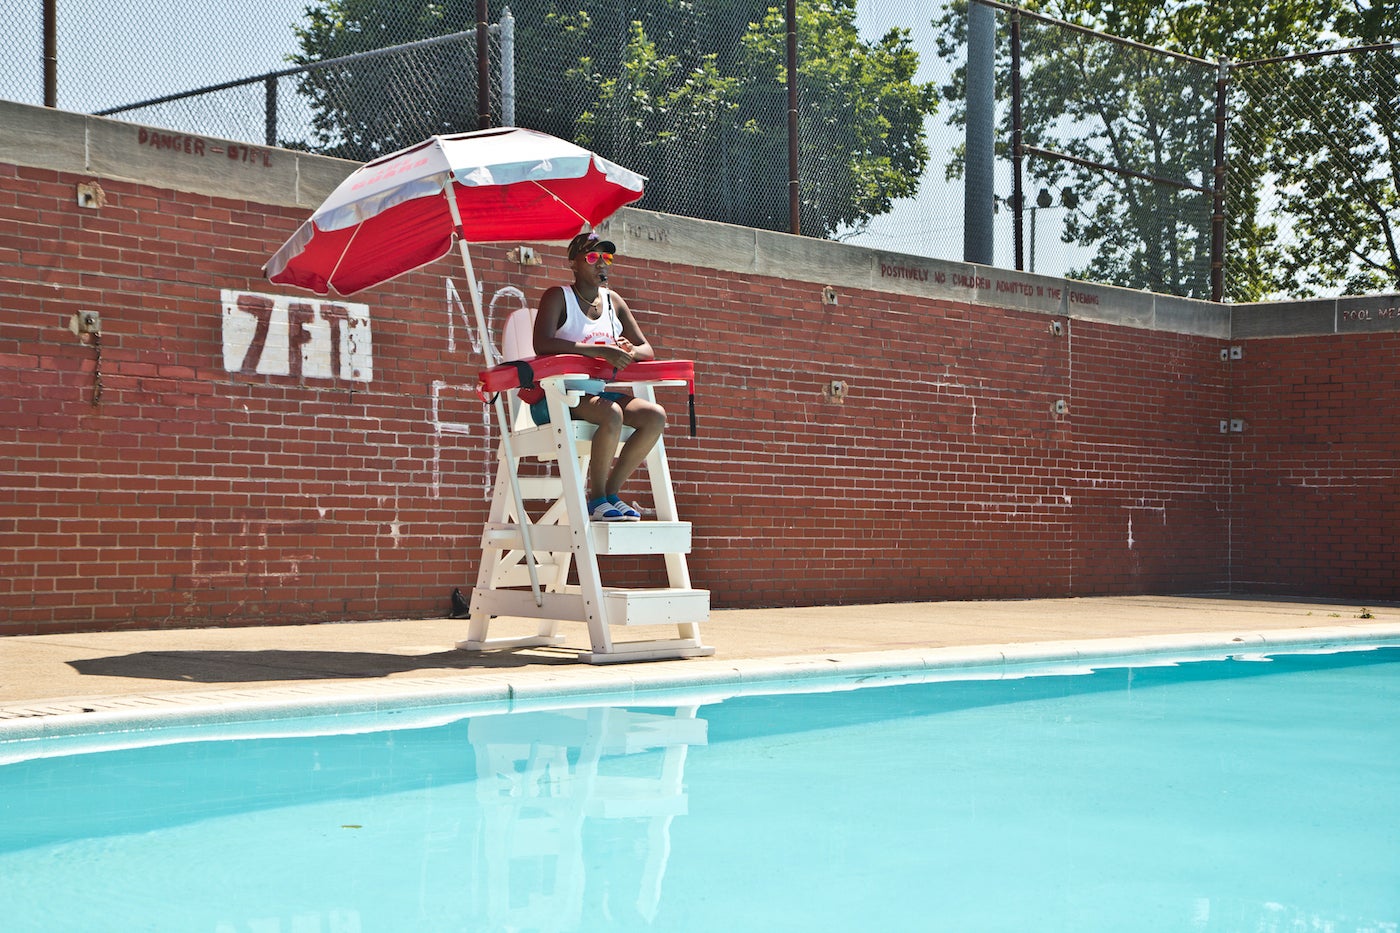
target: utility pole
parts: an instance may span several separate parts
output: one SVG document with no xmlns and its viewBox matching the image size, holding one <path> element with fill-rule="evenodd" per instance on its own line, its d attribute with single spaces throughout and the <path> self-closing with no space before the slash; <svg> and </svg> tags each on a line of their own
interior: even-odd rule
<svg viewBox="0 0 1400 933">
<path fill-rule="evenodd" d="M 995 54 L 995 16 L 992 9 L 975 1 L 969 4 L 965 172 L 964 261 L 991 266 L 993 259 L 993 216 L 995 208 L 994 179 L 994 157 L 995 107 L 994 86 Z"/>
</svg>

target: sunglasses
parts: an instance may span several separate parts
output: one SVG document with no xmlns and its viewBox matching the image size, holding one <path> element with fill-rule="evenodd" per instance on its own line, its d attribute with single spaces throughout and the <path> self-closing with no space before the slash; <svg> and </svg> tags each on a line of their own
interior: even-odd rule
<svg viewBox="0 0 1400 933">
<path fill-rule="evenodd" d="M 614 253 L 593 251 L 585 254 L 586 262 L 591 265 L 596 264 L 601 260 L 604 265 L 611 265 L 614 258 Z"/>
</svg>

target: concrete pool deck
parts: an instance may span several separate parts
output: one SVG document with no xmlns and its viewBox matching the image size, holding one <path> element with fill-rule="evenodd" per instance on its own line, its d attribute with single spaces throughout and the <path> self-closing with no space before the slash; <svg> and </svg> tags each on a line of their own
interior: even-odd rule
<svg viewBox="0 0 1400 933">
<path fill-rule="evenodd" d="M 329 624 L 13 636 L 0 638 L 0 738 L 64 731 L 81 719 L 126 718 L 173 708 L 250 707 L 369 696 L 486 695 L 495 690 L 510 696 L 729 682 L 738 678 L 796 676 L 815 670 L 949 665 L 1238 646 L 1247 652 L 1267 645 L 1400 638 L 1400 605 L 1208 596 L 1134 596 L 1003 601 L 966 601 L 715 611 L 701 633 L 717 653 L 709 658 L 596 666 L 578 662 L 574 649 L 527 649 L 483 654 L 456 650 L 453 644 L 466 635 L 467 621 L 446 618 Z M 582 648 L 583 627 L 565 625 L 561 630 Z M 492 635 L 511 633 L 496 620 Z"/>
</svg>

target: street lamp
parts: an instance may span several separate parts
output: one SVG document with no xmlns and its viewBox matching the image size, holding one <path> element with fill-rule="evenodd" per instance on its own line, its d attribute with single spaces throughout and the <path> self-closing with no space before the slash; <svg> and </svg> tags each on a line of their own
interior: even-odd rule
<svg viewBox="0 0 1400 933">
<path fill-rule="evenodd" d="M 1036 198 L 1036 206 L 1030 208 L 1030 236 L 1029 261 L 1029 272 L 1035 273 L 1036 232 L 1036 217 L 1038 209 L 1051 207 L 1052 198 L 1049 192 L 1045 187 L 1041 187 Z"/>
<path fill-rule="evenodd" d="M 1041 187 L 1036 197 L 1035 206 L 1029 208 L 1030 216 L 1030 228 L 1029 271 L 1035 273 L 1036 226 L 1036 215 L 1038 210 L 1054 206 L 1054 197 L 1046 187 Z M 1060 206 L 1070 209 L 1076 208 L 1078 202 L 1077 193 L 1070 187 L 1066 185 L 1060 188 Z"/>
</svg>

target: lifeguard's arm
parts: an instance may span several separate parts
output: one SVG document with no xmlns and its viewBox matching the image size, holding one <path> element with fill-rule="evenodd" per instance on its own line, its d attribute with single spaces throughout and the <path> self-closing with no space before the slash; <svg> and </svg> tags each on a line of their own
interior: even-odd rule
<svg viewBox="0 0 1400 933">
<path fill-rule="evenodd" d="M 533 344 L 536 355 L 577 352 L 574 345 L 555 336 L 564 321 L 565 309 L 564 296 L 561 288 L 556 286 L 546 290 L 541 299 L 533 325 Z"/>
<path fill-rule="evenodd" d="M 631 354 L 634 361 L 649 361 L 655 359 L 655 352 L 642 332 L 626 302 L 617 293 L 612 293 L 614 309 L 622 326 L 622 338 L 630 344 Z"/>
</svg>

